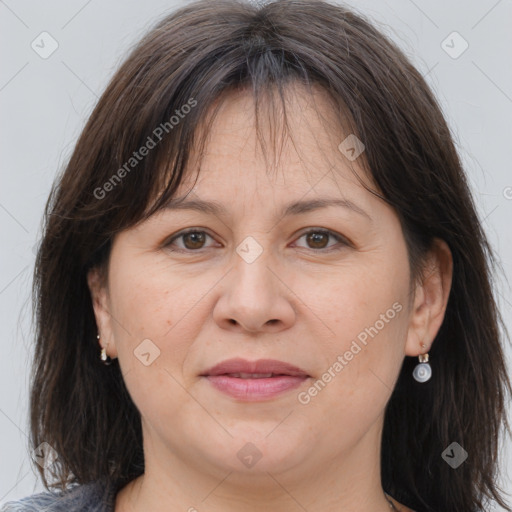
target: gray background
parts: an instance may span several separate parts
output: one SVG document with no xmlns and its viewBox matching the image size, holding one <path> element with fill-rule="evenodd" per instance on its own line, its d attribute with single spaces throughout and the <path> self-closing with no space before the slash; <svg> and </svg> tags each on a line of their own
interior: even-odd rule
<svg viewBox="0 0 512 512">
<path fill-rule="evenodd" d="M 44 2 L 0 0 L 0 23 L 2 67 L 0 72 L 1 148 L 0 224 L 2 241 L 0 251 L 0 340 L 2 351 L 0 362 L 0 503 L 43 490 L 29 464 L 27 407 L 29 364 L 31 353 L 30 306 L 29 295 L 34 257 L 33 248 L 39 236 L 42 211 L 53 179 L 69 157 L 77 137 L 100 94 L 128 49 L 155 21 L 184 2 L 153 0 L 138 2 L 86 0 L 49 0 Z M 422 72 L 440 100 L 452 130 L 478 203 L 479 212 L 491 242 L 501 257 L 503 268 L 509 281 L 512 274 L 512 240 L 510 226 L 512 207 L 512 178 L 509 161 L 512 126 L 512 70 L 510 64 L 512 41 L 512 0 L 451 1 L 389 0 L 353 1 L 347 3 L 372 19 L 403 48 Z M 512 330 L 512 294 L 509 286 L 501 277 L 495 288 L 508 329 Z M 512 494 L 512 446 L 509 439 L 502 449 L 503 489 Z M 44 52 L 52 48 L 49 36 L 39 36 L 45 30 L 58 44 L 57 50 L 45 60 L 31 48 L 31 43 L 42 45 L 40 37 L 45 37 Z M 512 365 L 512 352 L 506 346 L 509 369 Z"/>
</svg>

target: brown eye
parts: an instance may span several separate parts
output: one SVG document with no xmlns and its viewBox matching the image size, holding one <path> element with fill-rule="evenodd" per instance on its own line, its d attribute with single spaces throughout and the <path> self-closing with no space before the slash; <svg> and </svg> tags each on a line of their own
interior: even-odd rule
<svg viewBox="0 0 512 512">
<path fill-rule="evenodd" d="M 201 248 L 204 243 L 205 239 L 205 234 L 201 232 L 193 232 L 182 235 L 183 237 L 184 244 L 187 249 L 197 249 Z"/>
<path fill-rule="evenodd" d="M 212 237 L 203 231 L 194 230 L 179 234 L 174 237 L 165 245 L 173 250 L 182 251 L 195 251 L 204 248 L 205 244 L 207 238 L 211 238 Z M 176 241 L 181 241 L 181 244 L 177 244 Z"/>
<path fill-rule="evenodd" d="M 305 238 L 307 245 L 305 248 L 316 250 L 327 249 L 322 252 L 328 252 L 332 249 L 336 249 L 336 246 L 341 246 L 341 248 L 350 246 L 350 243 L 343 237 L 331 231 L 322 229 L 314 229 L 303 234 L 300 238 Z M 331 237 L 336 243 L 329 245 L 329 240 Z"/>
<path fill-rule="evenodd" d="M 325 233 L 321 232 L 311 232 L 305 235 L 309 245 L 313 248 L 318 249 L 325 248 L 328 243 L 329 235 Z"/>
</svg>

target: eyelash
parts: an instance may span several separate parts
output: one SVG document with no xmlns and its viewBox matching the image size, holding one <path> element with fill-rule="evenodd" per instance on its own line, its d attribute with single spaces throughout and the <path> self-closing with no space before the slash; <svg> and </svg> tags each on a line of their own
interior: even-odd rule
<svg viewBox="0 0 512 512">
<path fill-rule="evenodd" d="M 352 244 L 345 238 L 330 230 L 319 228 L 315 229 L 312 229 L 301 234 L 299 239 L 309 234 L 314 233 L 318 234 L 318 233 L 329 236 L 337 240 L 344 247 L 348 247 Z M 182 232 L 175 235 L 164 244 L 167 249 L 173 244 L 175 240 L 179 239 L 189 234 L 196 233 L 202 234 L 203 232 L 207 236 L 213 239 L 214 238 L 205 231 L 194 228 Z M 341 250 L 341 248 L 332 248 L 336 246 L 332 246 L 328 248 L 315 249 L 311 248 L 305 248 L 315 252 L 330 252 L 336 250 Z M 195 249 L 187 249 L 179 248 L 177 249 L 170 249 L 174 252 L 201 252 L 205 248 Z"/>
</svg>

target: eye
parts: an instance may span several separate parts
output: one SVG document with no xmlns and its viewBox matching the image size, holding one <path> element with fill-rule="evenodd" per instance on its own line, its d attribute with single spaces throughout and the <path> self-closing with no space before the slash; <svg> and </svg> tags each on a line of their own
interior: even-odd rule
<svg viewBox="0 0 512 512">
<path fill-rule="evenodd" d="M 169 247 L 173 250 L 180 252 L 193 251 L 198 251 L 205 248 L 205 243 L 207 238 L 213 239 L 209 234 L 204 231 L 196 229 L 191 229 L 175 235 L 165 243 L 165 247 Z M 298 239 L 305 238 L 309 247 L 304 247 L 307 249 L 319 250 L 327 248 L 329 252 L 336 243 L 328 245 L 329 238 L 333 239 L 339 244 L 343 246 L 351 246 L 350 242 L 343 237 L 329 230 L 321 229 L 312 229 L 302 234 Z M 176 244 L 176 241 L 181 241 L 182 245 Z"/>
<path fill-rule="evenodd" d="M 305 248 L 307 248 L 316 250 L 328 248 L 329 250 L 337 244 L 334 244 L 330 246 L 327 245 L 329 237 L 333 238 L 340 244 L 344 246 L 350 246 L 350 243 L 343 237 L 329 230 L 321 229 L 312 229 L 303 234 L 299 239 L 306 237 L 306 241 L 310 246 Z"/>
<path fill-rule="evenodd" d="M 192 251 L 196 250 L 203 249 L 206 238 L 213 238 L 204 231 L 199 230 L 195 229 L 192 229 L 187 231 L 179 233 L 166 242 L 164 246 L 173 248 L 172 247 L 175 243 L 176 240 L 181 240 L 185 246 L 178 246 L 178 251 L 185 251 L 189 250 Z"/>
</svg>

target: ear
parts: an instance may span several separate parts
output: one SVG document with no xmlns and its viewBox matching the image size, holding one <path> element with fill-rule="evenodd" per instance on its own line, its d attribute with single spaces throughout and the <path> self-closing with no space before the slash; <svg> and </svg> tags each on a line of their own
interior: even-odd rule
<svg viewBox="0 0 512 512">
<path fill-rule="evenodd" d="M 453 269 L 453 261 L 451 252 L 447 244 L 443 240 L 436 238 L 432 247 L 428 254 L 421 277 L 416 286 L 405 348 L 405 355 L 410 356 L 417 356 L 429 351 L 443 321 L 452 283 Z"/>
<path fill-rule="evenodd" d="M 92 302 L 98 330 L 100 348 L 106 348 L 107 355 L 113 359 L 118 356 L 112 326 L 112 317 L 110 313 L 108 288 L 106 279 L 103 272 L 98 268 L 93 268 L 88 272 L 87 277 L 88 286 L 91 294 Z"/>
</svg>

